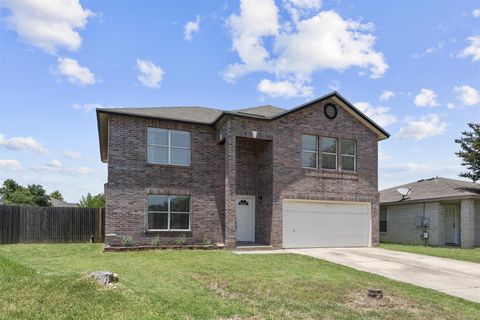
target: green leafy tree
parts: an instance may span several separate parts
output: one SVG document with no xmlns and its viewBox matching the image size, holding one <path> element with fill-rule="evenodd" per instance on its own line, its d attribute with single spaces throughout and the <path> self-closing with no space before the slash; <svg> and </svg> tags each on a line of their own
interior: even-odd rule
<svg viewBox="0 0 480 320">
<path fill-rule="evenodd" d="M 79 207 L 92 208 L 104 208 L 105 206 L 105 199 L 104 194 L 100 194 L 93 196 L 89 193 L 85 196 L 82 196 L 82 198 L 79 202 Z"/>
<path fill-rule="evenodd" d="M 28 189 L 33 197 L 34 199 L 34 204 L 38 206 L 44 206 L 48 207 L 52 206 L 51 201 L 50 203 L 50 198 L 46 191 L 41 185 L 37 184 L 31 184 L 33 185 L 28 185 Z"/>
<path fill-rule="evenodd" d="M 63 201 L 64 199 L 62 195 L 59 190 L 57 190 L 50 193 L 50 198 L 51 198 Z"/>
<path fill-rule="evenodd" d="M 480 124 L 476 123 L 469 123 L 468 126 L 474 131 L 466 131 L 462 132 L 462 137 L 454 141 L 459 144 L 460 144 L 461 150 L 455 154 L 462 159 L 462 166 L 466 166 L 467 171 L 459 174 L 459 176 L 468 178 L 475 182 L 480 180 Z"/>
<path fill-rule="evenodd" d="M 35 185 L 37 184 L 30 185 L 26 188 L 22 186 L 17 183 L 12 179 L 8 179 L 3 182 L 3 185 L 0 189 L 0 195 L 3 200 L 5 204 L 20 205 L 47 206 L 51 206 L 49 197 L 46 192 L 41 185 Z"/>
</svg>

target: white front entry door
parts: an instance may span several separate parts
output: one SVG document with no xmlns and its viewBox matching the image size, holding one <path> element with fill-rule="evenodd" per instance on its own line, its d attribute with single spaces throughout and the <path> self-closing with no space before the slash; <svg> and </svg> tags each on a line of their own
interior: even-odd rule
<svg viewBox="0 0 480 320">
<path fill-rule="evenodd" d="M 244 241 L 255 242 L 255 196 L 237 196 L 236 203 L 236 224 L 237 228 L 236 233 L 236 241 Z"/>
<path fill-rule="evenodd" d="M 458 228 L 457 223 L 457 218 L 456 207 L 452 205 L 453 206 L 445 206 L 445 243 L 448 244 L 457 244 L 457 232 Z"/>
</svg>

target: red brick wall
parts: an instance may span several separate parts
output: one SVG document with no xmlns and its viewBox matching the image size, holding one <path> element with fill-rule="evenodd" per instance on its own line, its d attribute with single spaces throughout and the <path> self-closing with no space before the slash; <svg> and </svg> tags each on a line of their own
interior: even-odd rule
<svg viewBox="0 0 480 320">
<path fill-rule="evenodd" d="M 297 198 L 327 200 L 372 201 L 373 245 L 378 244 L 377 136 L 342 108 L 338 107 L 338 116 L 333 120 L 327 119 L 323 113 L 324 102 L 299 110 L 273 121 L 266 121 L 229 116 L 217 128 L 207 125 L 191 124 L 114 116 L 109 116 L 109 149 L 108 182 L 106 186 L 107 207 L 106 212 L 106 234 L 115 233 L 117 237 L 107 237 L 106 244 L 119 244 L 123 235 L 132 235 L 136 244 L 147 244 L 158 234 L 163 243 L 172 243 L 179 234 L 166 232 L 159 233 L 146 233 L 146 192 L 190 194 L 192 201 L 192 231 L 186 234 L 189 243 L 201 242 L 205 234 L 212 240 L 234 245 L 235 237 L 235 194 L 257 194 L 257 241 L 281 247 L 282 231 L 282 198 Z M 332 172 L 319 169 L 301 169 L 301 137 L 303 133 L 357 140 L 357 173 Z M 192 166 L 188 168 L 146 164 L 146 130 L 149 125 L 180 130 L 190 130 L 192 139 Z M 253 138 L 252 130 L 257 131 L 258 144 L 237 137 Z M 220 130 L 224 138 L 223 142 L 218 143 Z M 329 102 L 340 103 L 335 98 Z"/>
</svg>

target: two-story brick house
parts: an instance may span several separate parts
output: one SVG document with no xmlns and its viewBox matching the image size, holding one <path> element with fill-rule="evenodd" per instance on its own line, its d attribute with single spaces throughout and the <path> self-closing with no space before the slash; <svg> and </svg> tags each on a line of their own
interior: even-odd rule
<svg viewBox="0 0 480 320">
<path fill-rule="evenodd" d="M 231 111 L 197 107 L 131 108 L 97 109 L 101 160 L 108 163 L 108 181 L 105 186 L 106 202 L 106 245 L 119 245 L 125 235 L 131 236 L 135 245 L 148 244 L 158 236 L 162 244 L 173 244 L 176 238 L 185 234 L 188 243 L 201 243 L 204 238 L 233 248 L 240 242 L 263 244 L 275 247 L 370 246 L 379 244 L 379 196 L 377 188 L 378 142 L 390 135 L 336 92 L 334 92 L 290 110 L 267 106 Z"/>
</svg>

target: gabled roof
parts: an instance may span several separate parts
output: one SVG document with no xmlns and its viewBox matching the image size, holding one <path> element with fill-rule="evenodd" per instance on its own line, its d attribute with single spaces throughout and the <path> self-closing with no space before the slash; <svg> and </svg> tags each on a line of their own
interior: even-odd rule
<svg viewBox="0 0 480 320">
<path fill-rule="evenodd" d="M 54 198 L 50 198 L 50 201 L 53 207 L 78 207 L 78 204 L 74 203 L 69 203 L 62 200 L 59 200 Z"/>
<path fill-rule="evenodd" d="M 108 139 L 107 120 L 109 114 L 117 114 L 138 117 L 142 117 L 186 122 L 203 124 L 214 125 L 225 116 L 231 115 L 265 120 L 270 121 L 287 115 L 314 104 L 321 101 L 332 98 L 337 100 L 344 109 L 376 134 L 380 141 L 389 137 L 389 133 L 382 128 L 359 110 L 339 94 L 335 91 L 289 110 L 269 105 L 260 106 L 251 108 L 232 110 L 223 110 L 198 106 L 178 107 L 129 108 L 97 108 L 97 119 L 99 134 L 101 157 L 102 161 L 107 162 L 107 156 L 106 143 Z"/>
<path fill-rule="evenodd" d="M 380 191 L 380 204 L 393 203 L 400 203 L 422 201 L 440 199 L 475 198 L 480 198 L 480 184 L 466 181 L 438 177 L 425 179 Z M 409 195 L 402 201 L 402 196 L 397 190 L 397 188 L 407 188 L 411 190 Z"/>
</svg>

